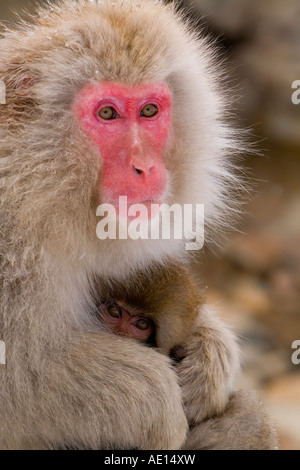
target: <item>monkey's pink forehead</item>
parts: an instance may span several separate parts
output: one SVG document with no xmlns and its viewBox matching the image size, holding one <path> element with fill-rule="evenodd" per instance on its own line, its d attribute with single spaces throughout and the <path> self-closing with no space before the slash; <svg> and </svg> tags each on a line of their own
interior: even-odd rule
<svg viewBox="0 0 300 470">
<path fill-rule="evenodd" d="M 78 99 L 80 102 L 85 104 L 85 106 L 94 105 L 102 100 L 106 100 L 112 99 L 126 107 L 133 107 L 153 101 L 164 106 L 170 107 L 172 102 L 171 93 L 169 87 L 164 83 L 152 83 L 135 86 L 130 86 L 122 84 L 107 82 L 103 82 L 99 83 L 93 83 L 84 87 L 79 94 Z"/>
</svg>

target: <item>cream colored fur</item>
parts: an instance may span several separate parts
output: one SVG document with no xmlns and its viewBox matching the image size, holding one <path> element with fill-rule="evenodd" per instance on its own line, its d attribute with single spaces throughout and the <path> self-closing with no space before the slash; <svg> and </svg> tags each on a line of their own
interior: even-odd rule
<svg viewBox="0 0 300 470">
<path fill-rule="evenodd" d="M 79 130 L 72 113 L 72 102 L 85 83 L 102 80 L 119 81 L 129 84 L 161 80 L 168 84 L 173 95 L 173 131 L 176 138 L 169 146 L 165 158 L 171 181 L 168 202 L 205 203 L 207 227 L 218 232 L 226 228 L 236 210 L 229 189 L 238 183 L 227 157 L 241 148 L 233 132 L 225 123 L 227 105 L 222 94 L 213 53 L 204 39 L 198 39 L 172 7 L 150 0 L 80 1 L 66 0 L 39 10 L 39 15 L 13 29 L 4 31 L 0 44 L 0 79 L 6 83 L 7 104 L 0 111 L 0 296 L 0 339 L 6 342 L 7 364 L 0 367 L 0 449 L 100 448 L 179 449 L 185 441 L 188 419 L 196 422 L 212 414 L 212 409 L 201 408 L 202 395 L 196 392 L 202 387 L 201 362 L 197 361 L 198 350 L 206 345 L 197 331 L 195 341 L 197 345 L 191 355 L 200 374 L 190 380 L 190 364 L 176 371 L 167 358 L 153 349 L 100 331 L 93 318 L 93 280 L 98 276 L 117 277 L 126 281 L 126 276 L 137 269 L 146 269 L 154 261 L 164 263 L 170 256 L 181 261 L 187 258 L 182 241 L 99 241 L 96 236 L 96 184 L 101 164 L 96 156 L 96 150 Z M 221 354 L 214 361 L 226 391 L 212 401 L 218 412 L 224 408 L 232 389 L 232 378 L 238 367 L 238 356 L 234 340 L 225 329 L 210 350 Z M 214 367 L 208 380 L 214 381 Z M 199 433 L 202 446 L 204 436 Z M 214 240 L 213 230 L 209 239 Z"/>
</svg>

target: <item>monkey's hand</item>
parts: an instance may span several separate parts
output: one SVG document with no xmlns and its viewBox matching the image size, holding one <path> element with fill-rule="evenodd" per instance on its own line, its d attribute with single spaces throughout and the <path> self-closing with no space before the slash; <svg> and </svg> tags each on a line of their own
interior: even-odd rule
<svg viewBox="0 0 300 470">
<path fill-rule="evenodd" d="M 42 377 L 37 377 L 42 383 L 34 383 L 39 392 L 32 395 L 39 400 L 36 407 L 42 415 L 36 418 L 36 426 L 30 429 L 31 448 L 41 447 L 40 439 L 42 435 L 44 443 L 55 435 L 56 442 L 51 441 L 54 448 L 74 447 L 81 449 L 179 449 L 184 443 L 187 430 L 187 422 L 182 404 L 181 390 L 177 382 L 177 378 L 168 358 L 154 350 L 133 340 L 109 334 L 97 334 L 92 333 L 79 335 L 71 339 L 65 350 L 58 352 L 56 356 L 49 361 Z M 43 435 L 48 430 L 50 435 Z"/>
<path fill-rule="evenodd" d="M 182 391 L 186 415 L 190 425 L 194 425 L 201 422 L 206 419 L 217 415 L 223 412 L 228 402 L 240 364 L 239 355 L 239 351 L 234 334 L 205 306 L 200 308 L 192 336 L 189 339 L 179 350 L 185 351 L 183 359 L 177 364 L 176 369 Z"/>
</svg>

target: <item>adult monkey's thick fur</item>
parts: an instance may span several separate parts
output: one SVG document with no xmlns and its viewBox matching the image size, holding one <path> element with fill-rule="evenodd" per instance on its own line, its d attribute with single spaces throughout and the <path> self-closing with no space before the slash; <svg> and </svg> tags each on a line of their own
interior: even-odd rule
<svg viewBox="0 0 300 470">
<path fill-rule="evenodd" d="M 6 85 L 6 105 L 1 107 L 0 124 L 1 225 L 0 278 L 0 338 L 6 342 L 7 364 L 0 367 L 0 448 L 103 448 L 177 449 L 184 445 L 187 423 L 181 400 L 183 394 L 187 417 L 194 427 L 187 434 L 185 448 L 232 448 L 272 448 L 274 444 L 273 432 L 264 413 L 259 410 L 255 398 L 250 402 L 241 392 L 232 398 L 222 416 L 200 423 L 210 415 L 203 404 L 207 403 L 204 380 L 218 381 L 217 370 L 229 396 L 238 361 L 234 339 L 229 331 L 203 311 L 199 317 L 200 326 L 189 345 L 187 361 L 174 370 L 166 357 L 155 350 L 126 339 L 100 332 L 94 320 L 93 282 L 100 277 L 126 279 L 127 274 L 137 269 L 146 269 L 154 262 L 167 263 L 168 257 L 181 260 L 185 258 L 184 245 L 181 241 L 101 241 L 96 238 L 96 185 L 100 168 L 95 149 L 79 131 L 71 111 L 72 103 L 78 91 L 87 83 L 94 80 L 121 82 L 131 85 L 158 80 L 166 82 L 173 93 L 173 130 L 176 137 L 166 162 L 173 184 L 167 202 L 205 203 L 207 225 L 220 227 L 228 220 L 228 214 L 224 217 L 229 184 L 235 181 L 225 156 L 238 148 L 231 132 L 223 122 L 224 106 L 219 94 L 210 51 L 205 42 L 197 40 L 171 8 L 154 1 L 67 1 L 42 9 L 33 24 L 20 26 L 17 30 L 5 32 L 0 44 L 0 78 Z M 214 361 L 210 377 L 194 374 L 204 357 Z M 209 354 L 217 348 L 205 337 L 208 330 L 216 333 L 218 357 Z M 216 408 L 225 408 L 216 386 Z M 227 346 L 232 354 L 222 356 L 222 343 Z M 238 431 L 230 435 L 233 423 Z"/>
</svg>

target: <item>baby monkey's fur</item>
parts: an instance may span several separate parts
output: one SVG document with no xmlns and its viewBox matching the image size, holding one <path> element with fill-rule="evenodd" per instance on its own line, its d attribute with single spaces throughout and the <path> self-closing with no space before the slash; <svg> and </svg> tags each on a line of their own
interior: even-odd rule
<svg viewBox="0 0 300 470">
<path fill-rule="evenodd" d="M 146 271 L 137 271 L 134 275 L 127 278 L 126 283 L 106 283 L 104 279 L 99 283 L 100 287 L 94 301 L 100 298 L 102 302 L 113 300 L 121 303 L 133 315 L 142 315 L 151 320 L 155 326 L 155 344 L 160 351 L 168 355 L 173 348 L 181 345 L 191 336 L 200 307 L 204 304 L 204 297 L 196 283 L 189 269 L 184 265 L 170 260 L 167 266 L 153 265 Z"/>
</svg>

